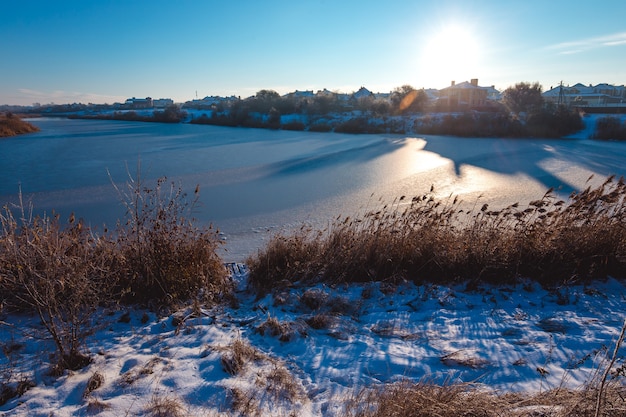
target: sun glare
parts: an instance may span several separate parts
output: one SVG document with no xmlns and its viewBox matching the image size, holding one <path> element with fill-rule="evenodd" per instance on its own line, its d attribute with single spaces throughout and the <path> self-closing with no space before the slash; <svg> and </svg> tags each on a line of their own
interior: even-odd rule
<svg viewBox="0 0 626 417">
<path fill-rule="evenodd" d="M 477 78 L 481 76 L 482 49 L 477 36 L 468 25 L 464 25 L 460 23 L 449 23 L 434 30 L 425 40 L 418 69 L 424 84 L 434 87 L 442 87 L 454 80 L 458 82 L 467 81 L 472 78 Z"/>
</svg>

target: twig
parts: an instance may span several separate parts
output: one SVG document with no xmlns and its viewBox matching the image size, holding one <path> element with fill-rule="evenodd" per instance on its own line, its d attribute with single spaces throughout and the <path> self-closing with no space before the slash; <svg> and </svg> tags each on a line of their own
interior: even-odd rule
<svg viewBox="0 0 626 417">
<path fill-rule="evenodd" d="M 617 358 L 618 352 L 623 342 L 626 332 L 626 320 L 625 320 L 621 330 L 621 332 L 617 341 L 615 347 L 611 360 L 609 364 L 606 368 L 602 377 L 597 399 L 595 413 L 595 417 L 599 417 L 601 408 L 602 398 L 603 393 L 607 378 Z"/>
</svg>

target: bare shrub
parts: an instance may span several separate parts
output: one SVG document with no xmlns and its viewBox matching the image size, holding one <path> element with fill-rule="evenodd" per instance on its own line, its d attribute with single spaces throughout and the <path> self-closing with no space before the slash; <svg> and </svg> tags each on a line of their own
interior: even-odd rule
<svg viewBox="0 0 626 417">
<path fill-rule="evenodd" d="M 626 140 L 626 123 L 621 122 L 620 118 L 613 116 L 607 116 L 599 119 L 596 124 L 596 129 L 593 135 L 593 138 L 604 140 Z"/>
<path fill-rule="evenodd" d="M 92 331 L 91 317 L 110 284 L 108 271 L 116 256 L 110 240 L 97 236 L 72 214 L 66 227 L 62 227 L 58 216 L 32 218 L 30 211 L 23 203 L 18 209 L 21 215 L 17 218 L 8 206 L 0 215 L 0 293 L 5 305 L 18 310 L 36 312 L 55 344 L 58 352 L 58 370 L 83 368 L 91 359 L 81 350 L 84 340 Z"/>
<path fill-rule="evenodd" d="M 305 130 L 305 124 L 301 122 L 295 121 L 293 122 L 285 123 L 280 126 L 282 130 L 301 131 Z"/>
<path fill-rule="evenodd" d="M 328 132 L 332 131 L 333 127 L 326 123 L 317 122 L 319 123 L 314 123 L 309 126 L 309 131 L 314 132 Z"/>
<path fill-rule="evenodd" d="M 58 215 L 36 217 L 32 215 L 33 207 L 22 202 L 16 207 L 5 206 L 0 213 L 0 300 L 6 308 L 36 313 L 54 342 L 58 352 L 58 360 L 52 373 L 59 373 L 66 369 L 78 369 L 87 365 L 91 359 L 82 349 L 83 342 L 92 331 L 92 315 L 100 305 L 113 302 L 170 304 L 186 302 L 193 298 L 208 303 L 216 303 L 231 294 L 232 284 L 216 251 L 220 242 L 217 232 L 211 228 L 196 227 L 184 214 L 190 213 L 198 198 L 198 188 L 190 202 L 180 187 L 170 184 L 168 189 L 165 177 L 158 180 L 155 188 L 146 187 L 140 179 L 135 181 L 131 177 L 125 197 L 128 217 L 126 223 L 118 225 L 115 235 L 106 234 L 98 235 L 72 214 L 66 224 L 62 224 Z"/>
<path fill-rule="evenodd" d="M 16 397 L 21 397 L 24 393 L 30 389 L 35 387 L 37 385 L 32 381 L 24 376 L 14 383 L 4 381 L 0 383 L 0 406 L 3 405 L 10 400 Z"/>
<path fill-rule="evenodd" d="M 232 407 L 235 410 L 239 412 L 244 416 L 249 416 L 258 415 L 258 406 L 259 408 L 258 400 L 255 396 L 256 393 L 252 390 L 243 390 L 237 387 L 231 389 L 230 394 L 231 395 Z"/>
<path fill-rule="evenodd" d="M 27 390 L 35 386 L 34 382 L 25 373 L 18 371 L 18 365 L 21 359 L 20 352 L 25 346 L 12 340 L 8 340 L 5 342 L 0 343 L 0 349 L 6 360 L 0 368 L 0 406 L 4 405 L 8 401 L 15 397 L 20 396 Z"/>
<path fill-rule="evenodd" d="M 118 189 L 127 209 L 126 223 L 119 226 L 117 232 L 119 249 L 124 259 L 119 278 L 119 290 L 124 301 L 135 303 L 146 303 L 152 301 L 169 304 L 179 301 L 186 301 L 199 295 L 207 302 L 215 303 L 231 291 L 231 285 L 223 264 L 216 251 L 221 242 L 216 231 L 210 226 L 206 228 L 195 226 L 190 218 L 194 206 L 198 203 L 199 189 L 195 190 L 193 198 L 189 200 L 182 188 L 173 183 L 168 183 L 165 177 L 158 179 L 155 188 L 145 186 L 139 173 L 136 179 L 130 178 L 125 191 Z"/>
<path fill-rule="evenodd" d="M 349 298 L 342 296 L 337 296 L 330 298 L 326 304 L 329 308 L 331 313 L 337 314 L 348 315 L 355 315 L 358 311 L 360 307 L 360 303 L 356 303 L 352 302 Z"/>
</svg>

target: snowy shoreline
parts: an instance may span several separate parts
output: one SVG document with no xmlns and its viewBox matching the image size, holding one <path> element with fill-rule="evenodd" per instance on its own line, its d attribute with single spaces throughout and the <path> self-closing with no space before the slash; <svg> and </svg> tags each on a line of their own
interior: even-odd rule
<svg viewBox="0 0 626 417">
<path fill-rule="evenodd" d="M 497 392 L 540 392 L 557 388 L 581 389 L 595 379 L 613 348 L 623 322 L 620 313 L 626 293 L 624 284 L 614 280 L 547 291 L 532 283 L 513 287 L 483 287 L 471 292 L 462 287 L 418 286 L 409 283 L 300 287 L 260 299 L 245 291 L 246 270 L 240 264 L 232 278 L 239 284 L 237 307 L 223 306 L 194 313 L 192 309 L 158 317 L 151 311 L 135 310 L 101 311 L 95 332 L 86 343 L 95 361 L 84 369 L 66 373 L 57 378 L 48 376 L 49 358 L 41 353 L 53 350 L 41 336 L 41 326 L 34 317 L 4 316 L 1 340 L 22 347 L 3 358 L 2 369 L 12 371 L 14 378 L 28 378 L 36 385 L 0 408 L 8 416 L 64 416 L 89 415 L 94 403 L 102 405 L 101 416 L 145 415 L 155 397 L 175 400 L 189 416 L 203 416 L 232 409 L 235 396 L 243 395 L 255 404 L 260 415 L 342 416 L 346 401 L 361 389 L 406 378 L 416 382 L 426 380 L 437 383 L 474 382 Z M 237 340 L 254 348 L 256 357 L 235 374 L 227 372 L 225 353 Z M 289 382 L 290 395 L 274 395 L 277 371 Z M 89 378 L 100 373 L 103 383 L 84 397 Z"/>
</svg>

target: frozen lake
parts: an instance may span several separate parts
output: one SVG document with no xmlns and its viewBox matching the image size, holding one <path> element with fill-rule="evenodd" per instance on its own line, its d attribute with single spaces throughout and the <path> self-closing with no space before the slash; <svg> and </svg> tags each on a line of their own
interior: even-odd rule
<svg viewBox="0 0 626 417">
<path fill-rule="evenodd" d="M 380 198 L 388 202 L 402 195 L 410 197 L 424 193 L 433 185 L 438 196 L 459 195 L 464 202 L 474 203 L 477 198 L 494 206 L 530 201 L 543 195 L 549 187 L 561 188 L 563 195 L 584 188 L 589 175 L 596 174 L 595 185 L 611 174 L 626 175 L 626 144 L 579 139 L 545 140 L 458 138 L 438 136 L 410 137 L 395 135 L 357 135 L 280 131 L 193 125 L 56 119 L 33 119 L 42 132 L 0 140 L 0 204 L 15 202 L 20 185 L 25 197 L 33 201 L 36 210 L 49 212 L 53 209 L 66 218 L 73 211 L 93 226 L 111 225 L 124 216 L 124 209 L 117 196 L 108 173 L 115 182 L 123 184 L 141 161 L 142 176 L 153 186 L 155 179 L 162 176 L 181 184 L 190 194 L 199 183 L 202 206 L 194 213 L 199 222 L 214 224 L 223 233 L 227 242 L 224 261 L 241 261 L 256 250 L 270 234 L 299 227 L 303 222 L 321 228 L 340 215 L 351 215 L 360 210 L 377 207 Z"/>
</svg>

